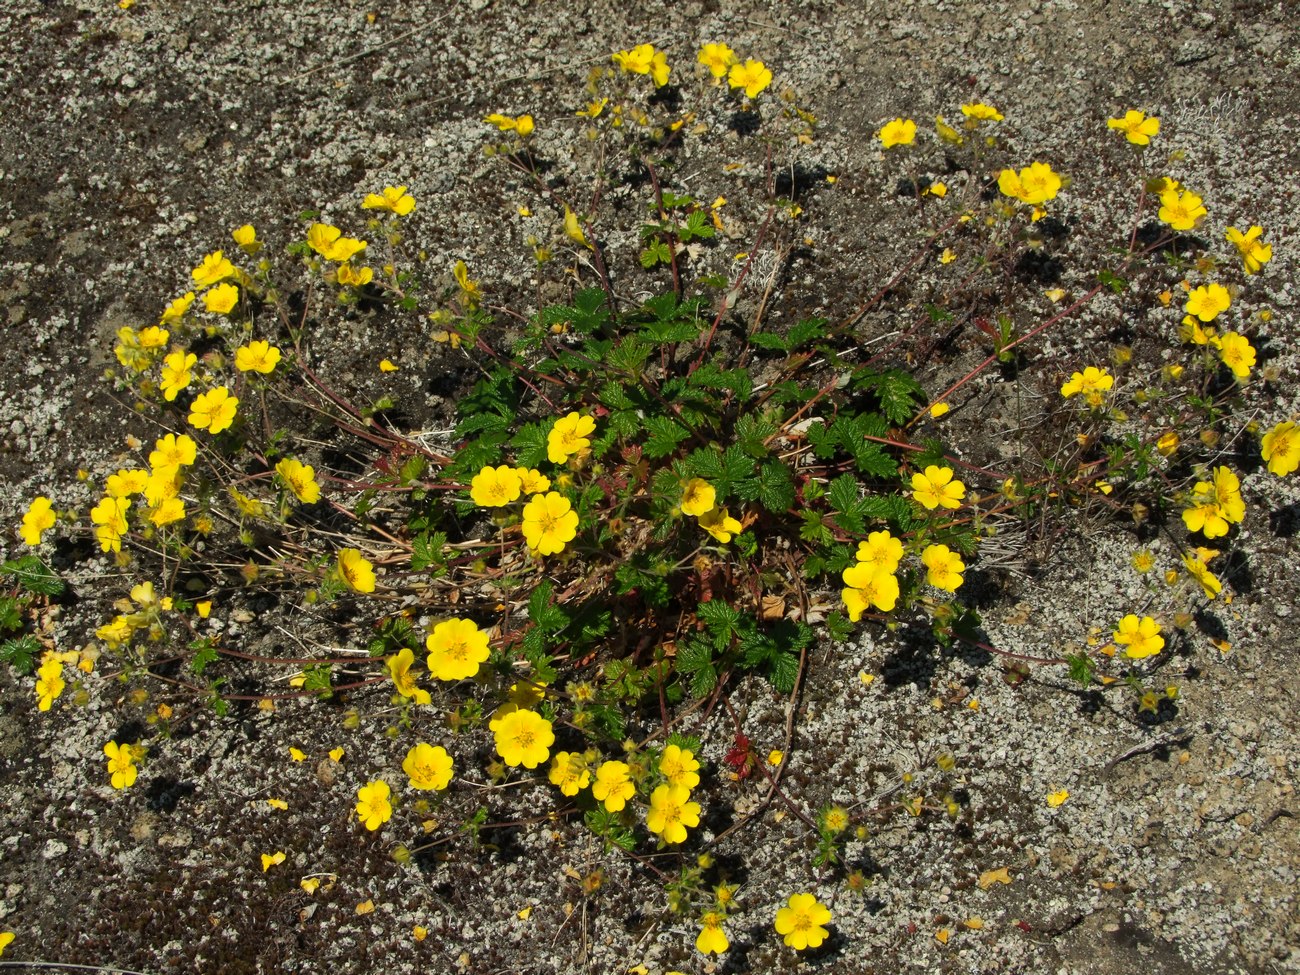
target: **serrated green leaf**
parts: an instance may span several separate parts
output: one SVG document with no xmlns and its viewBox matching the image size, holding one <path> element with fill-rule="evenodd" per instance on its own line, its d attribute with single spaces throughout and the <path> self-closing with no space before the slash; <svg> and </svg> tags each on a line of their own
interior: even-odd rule
<svg viewBox="0 0 1300 975">
<path fill-rule="evenodd" d="M 443 549 L 447 541 L 446 533 L 438 532 L 431 534 L 423 532 L 415 537 L 412 544 L 412 562 L 411 567 L 413 571 L 420 572 L 432 565 L 441 565 L 445 564 Z"/>
<path fill-rule="evenodd" d="M 675 421 L 666 417 L 647 417 L 644 422 L 649 437 L 643 447 L 645 456 L 651 459 L 657 459 L 673 453 L 681 442 L 689 438 L 690 432 Z"/>
<path fill-rule="evenodd" d="M 750 344 L 766 350 L 786 352 L 789 348 L 789 343 L 785 337 L 771 332 L 758 332 L 749 336 Z"/>
<path fill-rule="evenodd" d="M 539 421 L 527 424 L 519 430 L 509 442 L 515 452 L 517 465 L 526 468 L 535 468 L 548 459 L 548 437 L 554 421 Z"/>
<path fill-rule="evenodd" d="M 33 673 L 36 658 L 42 653 L 40 644 L 33 635 L 27 634 L 17 638 L 6 640 L 0 644 L 0 661 L 5 661 L 17 674 L 26 675 Z"/>
<path fill-rule="evenodd" d="M 61 594 L 65 588 L 64 582 L 37 557 L 33 555 L 25 555 L 16 559 L 7 561 L 0 565 L 0 573 L 14 577 L 17 584 L 28 592 L 51 597 Z"/>
</svg>

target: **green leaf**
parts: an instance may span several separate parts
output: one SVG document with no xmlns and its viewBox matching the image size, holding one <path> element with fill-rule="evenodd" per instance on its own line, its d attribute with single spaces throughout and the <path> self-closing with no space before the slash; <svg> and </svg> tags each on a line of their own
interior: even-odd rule
<svg viewBox="0 0 1300 975">
<path fill-rule="evenodd" d="M 189 647 L 196 652 L 190 662 L 190 668 L 194 674 L 201 675 L 208 665 L 216 661 L 220 654 L 207 638 L 192 642 Z"/>
<path fill-rule="evenodd" d="M 899 369 L 892 368 L 880 371 L 868 370 L 856 377 L 853 385 L 855 389 L 873 393 L 879 400 L 882 412 L 889 421 L 895 424 L 903 423 L 910 419 L 924 402 L 924 389 L 909 373 Z"/>
<path fill-rule="evenodd" d="M 547 440 L 553 421 L 526 423 L 510 441 L 510 445 L 515 449 L 517 465 L 528 468 L 535 468 L 548 458 Z"/>
<path fill-rule="evenodd" d="M 789 350 L 789 343 L 785 337 L 772 332 L 758 332 L 749 336 L 750 344 L 764 349 L 784 352 Z"/>
<path fill-rule="evenodd" d="M 414 538 L 411 569 L 419 573 L 432 565 L 445 566 L 445 559 L 443 549 L 447 541 L 447 535 L 442 532 L 436 532 L 432 534 L 422 532 Z"/>
<path fill-rule="evenodd" d="M 643 448 L 645 456 L 650 459 L 656 459 L 672 454 L 680 443 L 689 438 L 690 432 L 673 420 L 666 417 L 647 417 L 645 421 L 648 438 Z"/>
<path fill-rule="evenodd" d="M 675 660 L 677 671 L 690 676 L 690 690 L 692 695 L 698 697 L 707 694 L 717 685 L 717 673 L 713 660 L 712 648 L 707 642 L 696 637 L 679 646 Z"/>
<path fill-rule="evenodd" d="M 661 240 L 656 240 L 639 253 L 639 261 L 642 267 L 648 269 L 653 267 L 660 263 L 670 263 L 671 257 L 668 245 Z"/>
<path fill-rule="evenodd" d="M 789 510 L 795 499 L 795 487 L 789 469 L 779 460 L 770 460 L 761 466 L 757 484 L 756 498 L 772 513 L 783 513 Z"/>
<path fill-rule="evenodd" d="M 9 596 L 0 596 L 0 635 L 18 630 L 22 627 L 22 617 L 18 600 Z"/>
<path fill-rule="evenodd" d="M 29 592 L 50 597 L 60 595 L 66 589 L 63 581 L 44 564 L 40 559 L 33 555 L 24 555 L 17 559 L 4 562 L 0 567 L 0 573 L 13 576 L 18 585 Z"/>
<path fill-rule="evenodd" d="M 855 511 L 861 502 L 861 486 L 853 475 L 846 473 L 836 478 L 830 485 L 828 491 L 828 500 L 834 510 L 842 512 Z"/>
<path fill-rule="evenodd" d="M 553 602 L 554 597 L 553 586 L 549 581 L 541 581 L 529 597 L 528 616 L 542 633 L 556 633 L 565 628 L 570 622 L 570 617 L 564 610 Z"/>
<path fill-rule="evenodd" d="M 772 663 L 769 675 L 769 680 L 777 691 L 787 695 L 793 691 L 799 672 L 799 656 L 781 651 L 775 658 Z"/>
<path fill-rule="evenodd" d="M 811 318 L 802 320 L 790 329 L 787 338 L 787 350 L 792 350 L 826 336 L 826 327 L 828 320 L 824 318 Z"/>
<path fill-rule="evenodd" d="M 836 642 L 845 642 L 853 633 L 853 624 L 846 616 L 837 610 L 829 613 L 824 623 L 832 640 Z"/>
<path fill-rule="evenodd" d="M 805 507 L 800 513 L 803 523 L 800 529 L 800 538 L 810 544 L 819 545 L 829 544 L 833 539 L 833 535 L 823 522 L 823 516 L 817 511 Z"/>
<path fill-rule="evenodd" d="M 305 679 L 302 688 L 307 691 L 316 693 L 322 697 L 329 697 L 333 695 L 332 682 L 332 667 L 328 664 L 320 664 L 318 665 L 305 667 L 303 671 Z"/>
<path fill-rule="evenodd" d="M 605 360 L 611 370 L 623 373 L 633 377 L 639 377 L 651 350 L 651 346 L 635 337 L 627 336 L 612 349 Z"/>
<path fill-rule="evenodd" d="M 6 662 L 16 672 L 21 675 L 27 675 L 33 672 L 35 660 L 41 652 L 41 646 L 32 634 L 27 634 L 15 639 L 6 640 L 0 644 L 0 661 Z"/>
</svg>

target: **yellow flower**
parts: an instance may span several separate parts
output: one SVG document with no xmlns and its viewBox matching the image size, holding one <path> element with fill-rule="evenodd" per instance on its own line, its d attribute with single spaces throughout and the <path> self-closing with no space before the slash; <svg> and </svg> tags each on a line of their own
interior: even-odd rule
<svg viewBox="0 0 1300 975">
<path fill-rule="evenodd" d="M 1214 550 L 1198 547 L 1194 551 L 1183 553 L 1182 560 L 1189 573 L 1201 587 L 1206 598 L 1213 600 L 1222 590 L 1222 583 L 1208 568 L 1207 561 L 1218 553 Z"/>
<path fill-rule="evenodd" d="M 809 947 L 818 948 L 829 934 L 824 925 L 830 922 L 832 916 L 830 910 L 818 902 L 812 893 L 799 893 L 788 898 L 788 905 L 778 910 L 775 920 L 775 929 L 783 938 L 786 945 L 799 952 Z"/>
<path fill-rule="evenodd" d="M 358 802 L 356 806 L 357 815 L 367 830 L 374 831 L 391 818 L 392 808 L 389 798 L 392 789 L 382 780 L 372 780 L 358 790 Z"/>
<path fill-rule="evenodd" d="M 1161 205 L 1158 214 L 1159 220 L 1169 225 L 1173 230 L 1182 231 L 1192 230 L 1207 213 L 1201 197 L 1189 191 L 1181 194 L 1174 188 L 1166 188 L 1159 196 Z"/>
<path fill-rule="evenodd" d="M 522 478 L 514 468 L 503 465 L 496 468 L 484 466 L 471 482 L 470 496 L 475 503 L 483 507 L 502 507 L 516 500 L 520 496 L 522 488 Z"/>
<path fill-rule="evenodd" d="M 1159 635 L 1161 627 L 1152 617 L 1145 616 L 1140 619 L 1134 614 L 1129 614 L 1122 618 L 1112 636 L 1114 642 L 1126 647 L 1126 656 L 1132 659 L 1142 659 L 1159 653 L 1166 642 Z"/>
<path fill-rule="evenodd" d="M 403 763 L 403 769 L 408 776 L 411 787 L 420 790 L 428 790 L 441 791 L 447 789 L 453 774 L 453 760 L 442 746 L 431 746 L 425 743 L 419 743 L 408 751 Z"/>
<path fill-rule="evenodd" d="M 1216 344 L 1218 340 L 1215 327 L 1206 327 L 1194 316 L 1186 315 L 1181 322 L 1179 329 L 1179 334 L 1182 341 L 1199 345 Z"/>
<path fill-rule="evenodd" d="M 652 833 L 659 835 L 665 844 L 677 844 L 685 841 L 688 827 L 699 826 L 701 806 L 690 800 L 689 789 L 664 783 L 658 786 L 651 795 L 650 807 L 647 817 L 647 829 Z"/>
<path fill-rule="evenodd" d="M 913 119 L 895 118 L 883 126 L 877 133 L 884 149 L 888 149 L 898 145 L 907 145 L 914 142 L 917 127 Z"/>
<path fill-rule="evenodd" d="M 631 770 L 628 764 L 615 760 L 603 762 L 597 770 L 591 794 L 597 801 L 602 802 L 608 812 L 618 812 L 624 809 L 628 800 L 635 796 L 636 788 L 630 776 Z"/>
<path fill-rule="evenodd" d="M 701 478 L 692 478 L 684 486 L 680 508 L 684 515 L 696 517 L 703 515 L 714 507 L 716 492 L 713 486 Z"/>
<path fill-rule="evenodd" d="M 933 510 L 941 506 L 950 509 L 958 509 L 965 494 L 965 485 L 959 480 L 955 480 L 951 469 L 930 465 L 921 473 L 914 473 L 911 480 L 913 497 L 928 510 Z"/>
<path fill-rule="evenodd" d="M 260 251 L 262 244 L 257 238 L 255 228 L 250 224 L 245 224 L 232 231 L 231 237 L 241 249 L 251 257 Z"/>
<path fill-rule="evenodd" d="M 921 559 L 927 570 L 927 582 L 937 588 L 954 593 L 962 584 L 964 580 L 962 575 L 966 567 L 959 554 L 950 550 L 947 545 L 937 544 L 928 546 L 923 550 Z"/>
<path fill-rule="evenodd" d="M 178 497 L 170 497 L 161 500 L 159 504 L 150 508 L 148 514 L 148 520 L 158 528 L 184 519 L 186 515 L 185 503 Z"/>
<path fill-rule="evenodd" d="M 200 265 L 192 270 L 192 278 L 198 288 L 205 288 L 218 283 L 233 275 L 236 271 L 229 260 L 225 259 L 222 251 L 218 250 L 205 257 Z"/>
<path fill-rule="evenodd" d="M 1300 464 L 1300 430 L 1295 422 L 1285 421 L 1277 424 L 1266 433 L 1262 439 L 1262 458 L 1267 464 L 1269 471 L 1278 476 L 1285 476 L 1296 471 Z"/>
<path fill-rule="evenodd" d="M 191 370 L 197 362 L 196 355 L 179 349 L 164 357 L 160 385 L 167 403 L 174 401 L 178 393 L 189 385 L 192 377 Z"/>
<path fill-rule="evenodd" d="M 576 752 L 559 752 L 554 756 L 548 777 L 550 782 L 560 788 L 563 795 L 573 797 L 591 782 L 591 774 L 584 756 Z"/>
<path fill-rule="evenodd" d="M 1049 164 L 1034 161 L 1030 166 L 1021 169 L 1018 173 L 1012 169 L 1003 169 L 999 175 L 999 189 L 1003 194 L 1036 206 L 1056 197 L 1062 185 L 1061 177 L 1053 171 Z"/>
<path fill-rule="evenodd" d="M 511 767 L 523 766 L 532 770 L 549 758 L 549 746 L 555 742 L 551 723 L 536 712 L 526 709 L 517 709 L 502 716 L 493 729 L 496 749 L 505 764 Z"/>
<path fill-rule="evenodd" d="M 307 241 L 310 247 L 327 260 L 336 263 L 344 263 L 357 254 L 366 249 L 368 243 L 357 239 L 342 237 L 339 228 L 318 222 L 309 226 Z"/>
<path fill-rule="evenodd" d="M 170 302 L 162 314 L 160 324 L 171 324 L 181 321 L 196 297 L 195 292 L 187 292 L 184 296 L 177 298 Z"/>
<path fill-rule="evenodd" d="M 219 386 L 198 395 L 192 402 L 188 422 L 197 429 L 205 429 L 214 435 L 230 428 L 236 416 L 239 399 L 231 395 L 227 387 Z"/>
<path fill-rule="evenodd" d="M 1193 486 L 1189 507 L 1182 512 L 1182 518 L 1189 531 L 1202 531 L 1208 539 L 1226 535 L 1229 529 L 1229 522 L 1220 508 L 1215 495 L 1214 485 L 1209 482 L 1199 482 Z"/>
<path fill-rule="evenodd" d="M 874 606 L 885 612 L 893 611 L 900 593 L 898 582 L 893 569 L 884 569 L 873 563 L 859 562 L 843 570 L 842 577 L 846 587 L 841 594 L 851 621 L 858 622 L 866 610 Z"/>
<path fill-rule="evenodd" d="M 137 779 L 138 770 L 134 764 L 134 749 L 128 744 L 120 745 L 116 742 L 111 741 L 103 747 L 104 755 L 109 759 L 108 768 L 112 787 L 119 790 L 130 787 Z"/>
<path fill-rule="evenodd" d="M 233 284 L 222 283 L 203 294 L 204 305 L 207 311 L 220 314 L 226 314 L 232 311 L 239 302 L 239 288 Z"/>
<path fill-rule="evenodd" d="M 707 43 L 698 51 L 697 60 L 708 68 L 713 77 L 719 79 L 725 76 L 731 66 L 737 63 L 737 59 L 733 50 L 725 44 L 719 43 Z"/>
<path fill-rule="evenodd" d="M 595 431 L 595 420 L 590 416 L 572 412 L 557 420 L 548 434 L 548 459 L 554 463 L 563 463 L 571 456 L 590 446 L 589 436 Z"/>
<path fill-rule="evenodd" d="M 742 64 L 738 63 L 730 65 L 727 76 L 730 88 L 742 88 L 748 98 L 754 98 L 771 84 L 772 73 L 761 61 L 750 59 Z"/>
<path fill-rule="evenodd" d="M 292 458 L 284 458 L 276 464 L 275 471 L 285 485 L 298 500 L 306 504 L 313 504 L 319 501 L 321 494 L 320 487 L 315 478 L 314 468 Z"/>
<path fill-rule="evenodd" d="M 1123 117 L 1108 119 L 1107 124 L 1108 128 L 1122 132 L 1131 144 L 1142 146 L 1148 145 L 1150 141 L 1159 131 L 1159 119 L 1155 117 L 1148 117 L 1142 112 L 1138 110 L 1128 110 Z"/>
<path fill-rule="evenodd" d="M 1222 362 L 1227 365 L 1237 379 L 1247 379 L 1256 361 L 1256 351 L 1245 336 L 1233 331 L 1226 331 L 1219 336 L 1219 354 Z"/>
<path fill-rule="evenodd" d="M 691 750 L 681 748 L 673 743 L 665 747 L 658 764 L 658 770 L 668 784 L 688 791 L 696 787 L 701 780 L 697 770 L 701 767 Z"/>
<path fill-rule="evenodd" d="M 983 103 L 976 102 L 961 105 L 961 110 L 964 116 L 979 121 L 989 120 L 994 121 L 1001 121 L 1004 117 L 995 107 Z"/>
<path fill-rule="evenodd" d="M 550 479 L 535 469 L 529 468 L 515 467 L 514 471 L 520 477 L 522 493 L 531 494 L 529 495 L 547 492 L 551 485 Z"/>
<path fill-rule="evenodd" d="M 121 548 L 121 539 L 128 529 L 126 517 L 129 501 L 125 498 L 117 498 L 105 497 L 99 501 L 91 511 L 91 520 L 96 526 L 96 534 L 102 551 L 120 552 Z"/>
<path fill-rule="evenodd" d="M 150 473 L 146 481 L 143 493 L 147 504 L 151 507 L 159 507 L 164 501 L 178 496 L 181 478 L 178 468 L 168 467 L 156 470 Z"/>
<path fill-rule="evenodd" d="M 196 460 L 197 447 L 195 441 L 187 435 L 168 434 L 155 442 L 155 449 L 150 453 L 148 461 L 152 470 L 156 472 L 165 470 L 176 471 L 183 467 L 192 465 Z"/>
<path fill-rule="evenodd" d="M 64 692 L 66 684 L 62 676 L 62 664 L 56 660 L 40 667 L 35 687 L 39 711 L 50 711 L 53 702 Z"/>
<path fill-rule="evenodd" d="M 371 563 L 363 557 L 359 550 L 352 548 L 343 548 L 338 551 L 337 574 L 341 581 L 351 590 L 360 593 L 373 593 L 376 587 L 376 577 Z"/>
<path fill-rule="evenodd" d="M 1264 264 L 1271 260 L 1272 254 L 1271 244 L 1264 243 L 1260 238 L 1262 234 L 1262 227 L 1253 224 L 1244 235 L 1234 227 L 1229 227 L 1226 232 L 1226 239 L 1236 247 L 1243 262 L 1244 269 L 1247 274 L 1257 274 Z"/>
<path fill-rule="evenodd" d="M 586 238 L 577 215 L 566 204 L 563 223 L 565 235 L 573 242 L 589 249 L 594 249 Z"/>
<path fill-rule="evenodd" d="M 407 191 L 407 187 L 403 185 L 398 187 L 390 186 L 385 187 L 381 194 L 367 194 L 361 205 L 363 209 L 378 209 L 390 211 L 397 216 L 404 216 L 415 210 L 416 202 Z"/>
<path fill-rule="evenodd" d="M 670 69 L 664 52 L 656 50 L 653 45 L 646 43 L 637 46 L 630 50 L 616 52 L 610 58 L 625 72 L 651 76 L 656 87 L 661 87 L 667 83 Z"/>
<path fill-rule="evenodd" d="M 23 517 L 20 531 L 24 544 L 33 547 L 38 546 L 41 542 L 43 533 L 53 527 L 56 522 L 56 516 L 50 498 L 43 496 L 37 496 L 31 503 Z"/>
<path fill-rule="evenodd" d="M 371 282 L 374 276 L 373 269 L 367 267 L 355 268 L 350 264 L 344 263 L 339 265 L 336 274 L 336 279 L 339 284 L 356 288 L 360 288 Z"/>
<path fill-rule="evenodd" d="M 152 352 L 165 347 L 170 337 L 170 332 L 166 329 L 155 326 L 149 326 L 139 331 L 137 340 L 141 349 Z"/>
<path fill-rule="evenodd" d="M 461 680 L 475 676 L 490 654 L 488 634 L 480 629 L 471 619 L 452 618 L 438 623 L 426 639 L 426 647 L 429 652 L 427 663 L 430 673 L 436 680 L 451 681 Z"/>
<path fill-rule="evenodd" d="M 1184 309 L 1188 314 L 1195 315 L 1201 322 L 1209 322 L 1230 307 L 1231 301 L 1230 293 L 1223 285 L 1212 283 L 1206 286 L 1200 286 L 1191 291 Z"/>
<path fill-rule="evenodd" d="M 523 508 L 521 529 L 528 547 L 543 556 L 556 554 L 562 551 L 568 542 L 575 538 L 580 518 L 568 499 L 556 492 L 534 496 Z"/>
<path fill-rule="evenodd" d="M 1177 449 L 1180 443 L 1180 439 L 1177 433 L 1173 431 L 1165 431 L 1156 442 L 1156 448 L 1162 455 L 1167 457 L 1172 456 Z"/>
<path fill-rule="evenodd" d="M 1103 369 L 1089 366 L 1082 372 L 1075 372 L 1067 382 L 1063 384 L 1060 391 L 1062 396 L 1067 399 L 1079 394 L 1083 394 L 1089 405 L 1095 408 L 1101 405 L 1103 393 L 1113 388 L 1114 378 Z"/>
<path fill-rule="evenodd" d="M 242 372 L 255 371 L 262 374 L 271 374 L 281 359 L 281 351 L 266 341 L 256 340 L 237 349 L 235 357 L 235 364 L 237 369 Z"/>
<path fill-rule="evenodd" d="M 730 516 L 727 508 L 719 509 L 713 508 L 698 517 L 697 523 L 719 543 L 724 544 L 730 542 L 731 538 L 742 530 L 743 526 L 738 520 Z"/>
<path fill-rule="evenodd" d="M 419 688 L 414 677 L 410 672 L 414 659 L 413 650 L 403 647 L 398 653 L 389 657 L 386 662 L 386 667 L 399 695 L 410 699 L 415 705 L 426 705 L 431 703 L 431 697 L 428 691 Z"/>
<path fill-rule="evenodd" d="M 697 950 L 706 955 L 712 953 L 721 954 L 729 949 L 729 941 L 722 926 L 725 915 L 716 911 L 705 912 L 701 919 L 701 929 L 696 941 Z"/>
<path fill-rule="evenodd" d="M 877 571 L 892 573 L 896 571 L 901 561 L 904 549 L 901 541 L 893 537 L 887 529 L 870 533 L 867 539 L 859 543 L 856 555 L 856 562 L 870 565 Z"/>
</svg>

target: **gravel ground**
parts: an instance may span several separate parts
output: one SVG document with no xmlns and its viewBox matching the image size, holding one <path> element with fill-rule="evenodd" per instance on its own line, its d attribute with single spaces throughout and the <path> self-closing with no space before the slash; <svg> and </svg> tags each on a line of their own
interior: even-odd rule
<svg viewBox="0 0 1300 975">
<path fill-rule="evenodd" d="M 1145 720 L 1120 693 L 1083 693 L 1053 667 L 1011 684 L 988 655 L 939 649 L 921 633 L 866 630 L 856 645 L 813 649 L 801 695 L 793 703 L 756 680 L 736 686 L 729 705 L 759 752 L 786 751 L 786 794 L 805 809 L 839 801 L 871 824 L 846 852 L 869 883 L 860 895 L 814 871 L 808 829 L 758 781 L 732 781 L 723 760 L 737 727 L 722 708 L 689 729 L 705 740 L 704 842 L 741 890 L 728 953 L 712 963 L 694 952 L 695 923 L 671 916 L 655 875 L 566 819 L 490 830 L 478 850 L 453 827 L 480 802 L 501 822 L 554 808 L 554 789 L 526 783 L 490 794 L 465 786 L 428 813 L 405 805 L 378 835 L 359 829 L 353 811 L 357 786 L 381 774 L 398 783 L 409 730 L 393 741 L 387 695 L 363 690 L 339 706 L 298 702 L 219 718 L 195 702 L 94 674 L 86 698 L 37 714 L 29 678 L 0 674 L 0 929 L 16 932 L 9 959 L 118 966 L 143 972 L 406 971 L 891 972 L 1266 973 L 1300 971 L 1296 773 L 1300 681 L 1293 635 L 1300 498 L 1257 465 L 1242 474 L 1249 509 L 1231 579 L 1237 595 L 1174 640 L 1157 673 L 1180 687 L 1179 699 Z M 1075 177 L 1059 213 L 1078 233 L 1060 248 L 1062 289 L 1087 288 L 1086 249 L 1126 228 L 1134 205 L 1101 120 L 1136 105 L 1163 118 L 1162 139 L 1186 152 L 1174 169 L 1225 223 L 1264 225 L 1276 257 L 1239 306 L 1274 313 L 1258 337 L 1279 378 L 1253 399 L 1265 424 L 1300 412 L 1295 346 L 1297 225 L 1291 181 L 1300 167 L 1300 48 L 1288 4 L 1255 2 L 727 3 L 536 5 L 512 2 L 317 4 L 282 1 L 9 4 L 0 16 L 0 314 L 8 340 L 0 348 L 0 523 L 12 526 L 37 492 L 85 511 L 94 492 L 75 472 L 113 470 L 127 435 L 149 436 L 143 419 L 105 394 L 115 329 L 152 320 L 199 260 L 247 221 L 277 247 L 294 238 L 303 208 L 358 226 L 359 195 L 400 182 L 420 201 L 409 234 L 440 268 L 463 258 L 497 301 L 526 313 L 566 292 L 534 267 L 525 238 L 545 225 L 516 211 L 539 201 L 483 154 L 485 114 L 532 112 L 556 181 L 577 180 L 574 110 L 588 66 L 643 40 L 661 45 L 684 74 L 699 44 L 720 39 L 764 59 L 820 120 L 817 137 L 794 161 L 808 179 L 801 228 L 812 241 L 777 277 L 772 320 L 849 316 L 918 244 L 914 205 L 890 193 L 898 178 L 871 135 L 897 114 L 926 122 L 976 97 L 998 105 L 1024 151 Z M 1005 565 L 975 573 L 990 644 L 1030 655 L 1059 656 L 1148 597 L 1147 582 L 1130 567 L 1135 534 L 1081 514 L 1085 529 L 1064 542 L 1011 544 Z M 419 426 L 445 420 L 463 366 L 417 322 L 383 313 L 337 320 L 315 345 L 318 366 L 359 397 L 391 393 Z M 942 431 L 978 465 L 1005 459 L 1017 428 L 1101 334 L 1128 326 L 1136 352 L 1154 349 L 1155 310 L 1128 298 L 1103 301 L 1038 349 L 1034 378 L 976 384 Z M 699 199 L 728 196 L 740 246 L 762 212 L 762 167 L 722 168 L 749 150 L 718 116 L 717 137 L 688 143 L 680 178 Z M 85 646 L 128 582 L 89 545 L 63 545 L 54 562 L 75 587 L 48 622 L 61 649 Z M 283 632 L 355 646 L 354 621 L 321 622 L 289 605 L 213 614 L 218 634 L 255 652 L 285 644 Z M 797 958 L 771 930 L 774 909 L 795 891 L 814 890 L 835 912 L 827 947 Z M 103 776 L 102 742 L 144 736 L 152 750 L 137 787 L 114 793 Z M 457 759 L 478 783 L 491 746 L 481 730 L 454 739 Z M 922 377 L 939 390 L 980 354 L 973 339 Z M 900 799 L 955 798 L 958 814 L 898 812 Z M 391 847 L 420 844 L 425 820 L 441 845 L 401 866 Z M 169 738 L 143 720 L 164 699 L 177 710 Z M 945 280 L 928 270 L 916 276 L 913 314 Z M 615 208 L 641 207 L 644 189 L 614 190 Z M 382 384 L 372 360 L 396 357 L 404 369 Z M 1157 573 L 1175 565 L 1176 550 L 1156 537 Z M 286 863 L 263 872 L 259 855 L 283 849 Z M 17 533 L 4 532 L 0 556 L 18 555 Z M 599 867 L 605 882 L 586 893 L 581 880 Z M 416 730 L 444 734 L 433 716 Z"/>
</svg>

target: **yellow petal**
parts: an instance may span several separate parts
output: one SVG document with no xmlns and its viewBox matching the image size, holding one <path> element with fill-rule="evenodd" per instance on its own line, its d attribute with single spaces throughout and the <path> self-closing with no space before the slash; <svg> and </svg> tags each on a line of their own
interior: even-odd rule
<svg viewBox="0 0 1300 975">
<path fill-rule="evenodd" d="M 336 763 L 340 762 L 345 753 L 343 747 L 338 747 L 329 751 L 329 758 Z"/>
<path fill-rule="evenodd" d="M 288 803 L 284 800 L 276 798 L 268 798 L 266 801 L 268 805 L 277 810 L 288 810 Z"/>
<path fill-rule="evenodd" d="M 291 746 L 289 749 L 290 758 L 295 762 L 300 762 L 306 759 L 306 754 L 299 749 Z"/>
<path fill-rule="evenodd" d="M 305 877 L 300 880 L 300 886 L 308 895 L 313 893 L 320 887 L 320 879 L 315 877 Z"/>
<path fill-rule="evenodd" d="M 1006 885 L 1010 885 L 1012 881 L 1007 867 L 1004 867 L 986 871 L 980 874 L 977 883 L 981 890 L 986 890 L 998 883 Z"/>
<path fill-rule="evenodd" d="M 517 917 L 521 920 L 528 920 L 534 907 L 530 905 L 517 912 Z"/>
<path fill-rule="evenodd" d="M 367 900 L 358 904 L 355 909 L 356 915 L 365 915 L 373 912 L 375 908 L 373 900 Z"/>
<path fill-rule="evenodd" d="M 382 372 L 391 372 L 396 371 L 400 368 L 390 360 L 386 358 L 379 363 L 379 370 Z"/>
</svg>

